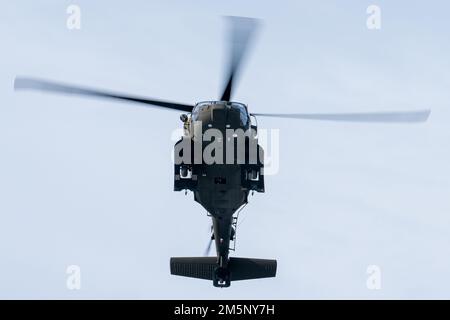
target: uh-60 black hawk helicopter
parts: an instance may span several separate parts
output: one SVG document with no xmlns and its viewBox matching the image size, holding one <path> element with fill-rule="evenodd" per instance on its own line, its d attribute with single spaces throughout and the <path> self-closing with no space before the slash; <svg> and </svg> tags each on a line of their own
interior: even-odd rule
<svg viewBox="0 0 450 320">
<path fill-rule="evenodd" d="M 121 100 L 183 112 L 180 116 L 185 133 L 175 146 L 174 191 L 191 190 L 194 194 L 194 199 L 204 207 L 212 218 L 212 232 L 211 241 L 215 241 L 216 257 L 177 257 L 170 260 L 170 272 L 175 275 L 212 280 L 214 285 L 220 287 L 229 287 L 231 281 L 272 277 L 276 275 L 277 261 L 273 260 L 229 257 L 230 243 L 235 241 L 237 216 L 240 209 L 247 204 L 249 192 L 264 192 L 264 156 L 262 148 L 258 143 L 256 116 L 265 116 L 314 120 L 360 122 L 412 123 L 427 121 L 430 110 L 390 112 L 318 114 L 278 114 L 249 113 L 246 104 L 231 101 L 232 95 L 239 69 L 259 23 L 255 19 L 239 17 L 227 17 L 230 27 L 230 56 L 227 76 L 222 95 L 219 100 L 198 103 L 194 105 L 158 100 L 70 85 L 28 77 L 16 77 L 14 85 L 15 89 L 30 89 L 60 93 Z M 240 152 L 234 144 L 232 148 L 223 148 L 219 146 L 210 152 L 215 161 L 208 161 L 203 157 L 203 153 L 209 145 L 204 141 L 214 139 L 201 139 L 212 128 L 223 137 L 214 140 L 236 140 L 236 131 L 244 132 L 244 151 Z M 229 130 L 233 132 L 230 137 Z"/>
</svg>

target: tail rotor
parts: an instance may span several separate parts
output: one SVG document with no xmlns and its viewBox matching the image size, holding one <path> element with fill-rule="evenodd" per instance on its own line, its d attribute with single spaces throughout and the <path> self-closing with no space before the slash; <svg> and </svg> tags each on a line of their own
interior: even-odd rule
<svg viewBox="0 0 450 320">
<path fill-rule="evenodd" d="M 211 249 L 212 243 L 214 239 L 213 228 L 212 224 L 210 228 L 211 235 L 208 243 L 203 255 L 204 256 L 206 257 L 209 256 Z"/>
</svg>

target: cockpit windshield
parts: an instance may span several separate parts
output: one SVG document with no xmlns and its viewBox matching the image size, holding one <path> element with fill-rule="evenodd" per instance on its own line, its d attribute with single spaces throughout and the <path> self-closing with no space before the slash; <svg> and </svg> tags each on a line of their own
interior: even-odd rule
<svg viewBox="0 0 450 320">
<path fill-rule="evenodd" d="M 249 117 L 246 106 L 244 104 L 236 102 L 209 101 L 201 102 L 197 104 L 194 108 L 192 112 L 192 118 L 194 121 L 199 120 L 199 115 L 207 110 L 216 106 L 223 106 L 232 109 L 234 114 L 239 114 L 239 118 L 242 126 L 246 127 L 249 122 Z"/>
</svg>

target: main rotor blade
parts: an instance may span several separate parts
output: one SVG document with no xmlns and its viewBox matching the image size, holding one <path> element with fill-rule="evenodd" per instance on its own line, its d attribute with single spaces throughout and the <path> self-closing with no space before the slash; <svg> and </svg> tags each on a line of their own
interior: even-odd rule
<svg viewBox="0 0 450 320">
<path fill-rule="evenodd" d="M 25 77 L 16 77 L 14 84 L 14 90 L 23 90 L 27 89 L 50 92 L 74 95 L 113 99 L 117 100 L 128 101 L 148 105 L 187 112 L 191 112 L 194 106 L 190 105 L 171 102 L 127 95 L 119 93 L 111 92 L 66 84 L 40 79 Z"/>
<path fill-rule="evenodd" d="M 254 113 L 251 115 L 257 116 L 270 117 L 315 120 L 330 121 L 353 122 L 392 123 L 409 123 L 426 122 L 432 110 L 428 110 L 406 111 L 383 112 L 361 113 L 343 113 L 321 114 L 282 114 Z"/>
<path fill-rule="evenodd" d="M 233 91 L 233 85 L 235 85 L 239 70 L 245 55 L 249 48 L 250 43 L 258 26 L 258 21 L 257 19 L 241 17 L 227 17 L 230 26 L 229 39 L 230 52 L 228 70 L 225 87 L 221 97 L 221 101 L 230 101 Z"/>
</svg>

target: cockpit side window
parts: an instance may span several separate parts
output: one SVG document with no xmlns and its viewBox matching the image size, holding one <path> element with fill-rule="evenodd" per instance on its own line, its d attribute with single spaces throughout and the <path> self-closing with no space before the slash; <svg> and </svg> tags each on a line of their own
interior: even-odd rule
<svg viewBox="0 0 450 320">
<path fill-rule="evenodd" d="M 239 111 L 240 117 L 241 122 L 243 126 L 247 126 L 249 119 L 248 113 L 246 108 L 245 105 L 238 103 L 233 103 L 233 108 L 237 109 Z"/>
<path fill-rule="evenodd" d="M 208 108 L 209 104 L 210 103 L 200 103 L 195 106 L 192 112 L 192 120 L 196 121 L 198 118 L 199 114 Z"/>
</svg>

